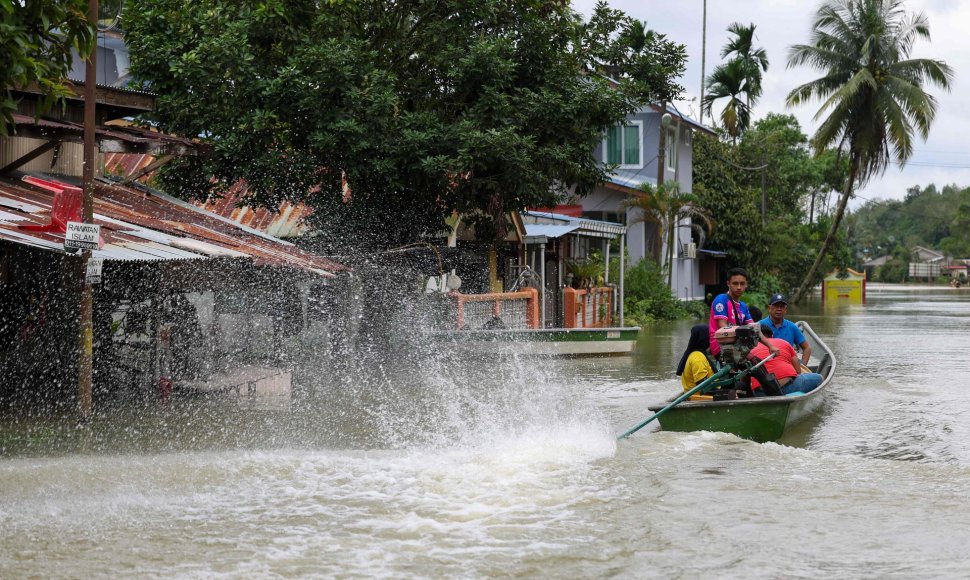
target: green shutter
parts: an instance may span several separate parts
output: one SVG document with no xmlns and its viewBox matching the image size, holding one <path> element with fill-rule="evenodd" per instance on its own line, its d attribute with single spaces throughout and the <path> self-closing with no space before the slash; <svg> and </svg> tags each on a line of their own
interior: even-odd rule
<svg viewBox="0 0 970 580">
<path fill-rule="evenodd" d="M 607 163 L 612 165 L 621 163 L 621 144 L 622 146 L 621 139 L 620 127 L 611 127 L 607 133 L 607 154 L 606 159 Z"/>
<path fill-rule="evenodd" d="M 638 165 L 640 162 L 640 138 L 639 127 L 635 125 L 628 125 L 624 127 L 624 159 L 623 163 L 627 165 Z"/>
</svg>

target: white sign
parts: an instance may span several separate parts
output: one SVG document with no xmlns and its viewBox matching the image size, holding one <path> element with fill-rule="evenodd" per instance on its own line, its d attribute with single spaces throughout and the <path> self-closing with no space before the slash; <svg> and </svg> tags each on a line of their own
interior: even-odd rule
<svg viewBox="0 0 970 580">
<path fill-rule="evenodd" d="M 86 270 L 86 283 L 91 284 L 100 284 L 102 277 L 103 258 L 92 258 L 94 257 L 88 259 Z"/>
<path fill-rule="evenodd" d="M 89 249 L 94 250 L 99 249 L 100 225 L 75 222 L 68 221 L 66 235 L 64 245 L 65 249 Z"/>
</svg>

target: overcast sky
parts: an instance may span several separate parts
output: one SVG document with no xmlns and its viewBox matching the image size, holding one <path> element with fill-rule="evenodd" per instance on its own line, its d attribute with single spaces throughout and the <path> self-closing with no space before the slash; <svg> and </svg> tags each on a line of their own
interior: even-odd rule
<svg viewBox="0 0 970 580">
<path fill-rule="evenodd" d="M 927 142 L 917 139 L 911 159 L 901 171 L 894 163 L 880 179 L 874 178 L 858 195 L 863 199 L 901 199 L 908 187 L 955 184 L 964 187 L 970 186 L 970 148 L 967 137 L 970 121 L 970 70 L 965 71 L 964 63 L 970 63 L 970 32 L 965 24 L 970 21 L 970 2 L 955 0 L 907 0 L 904 6 L 908 12 L 923 12 L 929 19 L 931 40 L 916 42 L 913 57 L 942 59 L 955 70 L 956 78 L 949 93 L 931 85 L 925 87 L 938 101 L 937 115 Z M 812 119 L 819 108 L 818 101 L 790 109 L 785 106 L 785 97 L 792 88 L 821 76 L 816 70 L 806 67 L 787 69 L 789 46 L 808 42 L 814 14 L 820 3 L 815 0 L 707 0 L 707 40 L 705 73 L 709 74 L 721 61 L 720 52 L 728 38 L 727 27 L 734 22 L 756 25 L 756 46 L 766 49 L 770 65 L 764 79 L 764 94 L 754 110 L 754 118 L 758 119 L 770 112 L 794 114 L 805 132 L 811 137 L 817 125 Z M 611 6 L 647 23 L 647 27 L 667 35 L 669 39 L 687 46 L 688 63 L 681 83 L 686 89 L 687 100 L 675 104 L 679 109 L 697 119 L 699 114 L 703 17 L 704 0 L 681 0 L 674 2 L 648 2 L 644 0 L 608 0 Z M 572 0 L 573 8 L 588 18 L 596 0 Z M 852 201 L 851 208 L 864 203 L 860 200 Z M 716 102 L 713 111 L 718 112 L 719 106 Z"/>
</svg>

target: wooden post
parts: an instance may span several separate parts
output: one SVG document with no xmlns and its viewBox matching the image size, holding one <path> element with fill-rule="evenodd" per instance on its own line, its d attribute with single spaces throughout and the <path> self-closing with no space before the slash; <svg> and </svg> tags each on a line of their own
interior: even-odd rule
<svg viewBox="0 0 970 580">
<path fill-rule="evenodd" d="M 83 162 L 82 176 L 83 192 L 82 221 L 86 223 L 93 223 L 93 178 L 96 153 L 95 149 L 97 32 L 98 0 L 89 0 L 88 9 L 88 20 L 94 31 L 94 44 L 86 62 L 84 97 Z M 83 250 L 81 254 L 81 263 L 80 270 L 82 287 L 80 309 L 80 347 L 78 385 L 78 393 L 80 422 L 87 422 L 92 415 L 93 331 L 92 315 L 93 310 L 92 286 L 87 282 L 86 271 L 91 254 L 91 250 Z"/>
<path fill-rule="evenodd" d="M 577 310 L 577 290 L 568 287 L 563 290 L 564 298 L 563 315 L 563 327 L 568 328 L 576 328 L 577 326 L 576 316 Z"/>
</svg>

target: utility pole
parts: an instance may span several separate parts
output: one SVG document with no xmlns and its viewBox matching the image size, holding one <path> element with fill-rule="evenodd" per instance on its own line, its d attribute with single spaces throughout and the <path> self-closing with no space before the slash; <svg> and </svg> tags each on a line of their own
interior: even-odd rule
<svg viewBox="0 0 970 580">
<path fill-rule="evenodd" d="M 706 22 L 707 0 L 703 0 L 702 33 L 701 75 L 700 106 L 699 122 L 703 125 L 703 106 L 705 83 L 705 74 L 706 44 Z"/>
<path fill-rule="evenodd" d="M 763 150 L 761 176 L 761 209 L 762 225 L 766 226 L 766 171 L 767 167 L 766 156 L 766 152 Z"/>
<path fill-rule="evenodd" d="M 98 0 L 89 0 L 88 9 L 88 20 L 94 31 L 94 44 L 86 62 L 84 96 L 83 162 L 82 175 L 83 196 L 82 215 L 82 223 L 93 223 L 93 203 L 94 171 L 96 152 L 95 147 L 97 35 L 98 25 Z M 87 281 L 86 270 L 91 254 L 90 250 L 84 249 L 81 254 L 80 276 L 81 288 L 80 319 L 80 347 L 78 383 L 78 392 L 80 420 L 84 424 L 90 419 L 92 411 L 93 337 L 93 301 L 91 284 Z"/>
<path fill-rule="evenodd" d="M 660 105 L 661 109 L 658 120 L 658 147 L 656 188 L 658 193 L 663 186 L 665 174 L 665 136 L 666 128 L 664 124 L 665 116 L 669 117 L 666 113 L 666 101 L 661 101 Z M 664 252 L 662 235 L 659 231 L 654 241 L 659 240 L 659 244 L 658 253 L 656 257 L 658 264 L 662 263 L 662 259 Z"/>
</svg>

